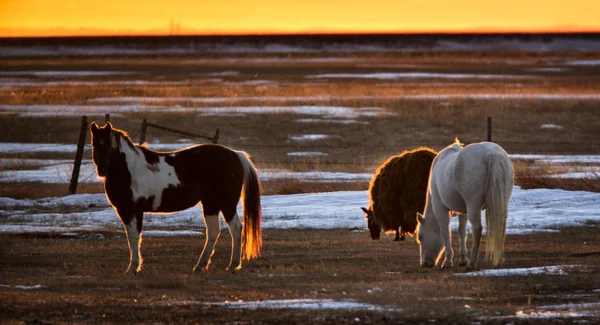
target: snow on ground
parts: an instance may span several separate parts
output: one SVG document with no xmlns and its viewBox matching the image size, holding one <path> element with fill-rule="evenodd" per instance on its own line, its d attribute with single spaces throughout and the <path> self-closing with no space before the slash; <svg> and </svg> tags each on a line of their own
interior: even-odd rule
<svg viewBox="0 0 600 325">
<path fill-rule="evenodd" d="M 567 65 L 578 66 L 600 66 L 600 60 L 577 60 L 575 61 L 570 61 L 566 63 Z"/>
<path fill-rule="evenodd" d="M 109 80 L 103 81 L 81 80 L 73 81 L 75 80 L 55 81 L 37 81 L 23 80 L 12 78 L 3 78 L 0 82 L 0 88 L 21 87 L 49 87 L 68 86 L 72 87 L 87 86 L 166 86 L 172 86 L 189 85 L 222 82 L 222 79 L 216 78 L 210 78 L 190 80 L 174 81 L 137 80 Z"/>
<path fill-rule="evenodd" d="M 121 229 L 120 221 L 106 199 L 105 194 L 80 194 L 62 197 L 33 200 L 20 200 L 8 198 L 0 198 L 0 213 L 3 221 L 0 227 L 0 232 L 28 232 L 41 231 L 70 232 L 80 230 Z M 267 195 L 262 198 L 264 228 L 317 228 L 321 229 L 344 228 L 366 229 L 364 214 L 359 208 L 368 205 L 368 191 L 343 191 L 339 192 L 284 195 Z M 510 202 L 507 229 L 507 234 L 519 234 L 546 231 L 556 231 L 562 227 L 575 226 L 583 226 L 591 222 L 600 222 L 600 193 L 546 189 L 523 190 L 515 186 Z M 198 232 L 203 226 L 201 205 L 190 209 L 172 214 L 147 214 L 145 221 L 146 230 L 186 229 Z M 456 230 L 458 222 L 454 217 L 451 222 L 451 227 Z"/>
<path fill-rule="evenodd" d="M 40 160 L 41 167 L 37 169 L 11 170 L 0 171 L 0 183 L 21 182 L 61 183 L 65 184 L 69 183 L 72 175 L 73 161 L 65 160 L 44 166 L 43 160 Z M 301 181 L 322 182 L 368 181 L 372 175 L 371 173 L 355 173 L 333 172 L 318 171 L 302 172 L 295 172 L 288 170 L 259 170 L 260 180 L 293 179 Z M 91 160 L 83 160 L 80 169 L 79 178 L 78 183 L 98 183 L 103 181 L 97 177 L 95 167 Z M 286 155 L 293 157 L 306 157 L 327 156 L 327 153 L 319 152 L 291 152 Z M 31 159 L 32 164 L 37 160 Z M 158 146 L 154 144 L 153 148 Z"/>
<path fill-rule="evenodd" d="M 44 70 L 42 71 L 0 71 L 0 76 L 23 76 L 46 77 L 88 77 L 107 76 L 122 75 L 139 74 L 139 72 L 135 72 L 131 71 L 130 72 L 120 71 L 50 71 Z"/>
<path fill-rule="evenodd" d="M 306 75 L 305 78 L 314 79 L 391 79 L 399 79 L 432 78 L 455 79 L 517 79 L 532 78 L 535 76 L 514 75 L 492 74 L 472 74 L 450 73 L 438 73 L 416 72 L 400 72 L 398 73 L 332 73 L 326 74 Z"/>
<path fill-rule="evenodd" d="M 133 104 L 129 105 L 0 105 L 0 111 L 5 111 L 17 113 L 21 116 L 43 117 L 52 116 L 79 116 L 83 115 L 102 116 L 107 112 L 114 114 L 141 112 L 159 112 L 164 113 L 173 112 L 194 112 L 203 115 L 225 115 L 234 113 L 249 114 L 285 114 L 312 115 L 325 117 L 350 118 L 354 118 L 362 116 L 378 116 L 392 114 L 389 110 L 377 107 L 360 107 L 362 108 L 339 106 L 242 106 L 220 107 L 186 107 L 179 105 L 156 105 Z"/>
<path fill-rule="evenodd" d="M 367 121 L 359 121 L 355 119 L 341 119 L 337 118 L 335 119 L 328 118 L 324 119 L 296 119 L 295 121 L 298 123 L 306 123 L 333 124 L 369 124 L 369 122 Z"/>
<path fill-rule="evenodd" d="M 289 136 L 288 139 L 292 141 L 313 141 L 326 139 L 330 136 L 326 134 L 302 134 L 304 135 L 294 136 Z"/>
<path fill-rule="evenodd" d="M 556 155 L 534 154 L 510 154 L 511 159 L 532 160 L 538 163 L 552 163 L 556 164 L 579 163 L 600 163 L 600 155 Z"/>
<path fill-rule="evenodd" d="M 318 310 L 335 309 L 358 310 L 381 311 L 392 311 L 395 309 L 390 309 L 382 306 L 365 303 L 357 302 L 353 300 L 344 300 L 338 301 L 330 299 L 284 299 L 282 300 L 246 301 L 204 302 L 206 301 L 174 300 L 158 301 L 153 303 L 157 305 L 178 306 L 192 306 L 215 307 L 222 307 L 234 309 L 245 309 L 249 310 L 264 309 L 303 309 Z"/>
<path fill-rule="evenodd" d="M 551 124 L 543 124 L 539 127 L 542 129 L 556 129 L 560 130 L 565 128 L 564 127 L 559 125 Z"/>
<path fill-rule="evenodd" d="M 320 152 L 289 152 L 288 151 L 287 156 L 298 157 L 308 157 L 327 156 L 328 154 L 329 153 Z"/>
<path fill-rule="evenodd" d="M 546 266 L 540 267 L 522 268 L 494 269 L 482 270 L 473 272 L 465 273 L 455 273 L 454 276 L 465 277 L 472 277 L 487 276 L 491 277 L 510 276 L 517 276 L 540 275 L 544 274 L 555 275 L 567 275 L 569 270 L 575 270 L 580 269 L 584 266 L 580 265 L 558 265 L 556 266 Z"/>
</svg>

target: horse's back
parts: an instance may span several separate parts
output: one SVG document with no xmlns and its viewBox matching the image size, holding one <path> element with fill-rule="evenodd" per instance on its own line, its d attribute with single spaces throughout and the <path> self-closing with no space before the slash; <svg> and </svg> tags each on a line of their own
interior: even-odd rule
<svg viewBox="0 0 600 325">
<path fill-rule="evenodd" d="M 207 144 L 193 147 L 167 154 L 168 163 L 174 166 L 181 185 L 166 192 L 164 196 L 174 202 L 182 202 L 167 210 L 172 211 L 185 208 L 201 201 L 206 208 L 213 205 L 218 208 L 224 205 L 237 204 L 243 186 L 244 172 L 242 164 L 236 152 L 226 147 L 218 145 Z"/>
<path fill-rule="evenodd" d="M 226 147 L 219 145 L 205 144 L 192 147 L 187 149 L 175 152 L 172 161 L 176 168 L 187 174 L 189 180 L 203 181 L 214 176 L 218 177 L 230 174 L 237 174 L 243 172 L 242 165 L 236 152 Z"/>
<path fill-rule="evenodd" d="M 485 195 L 487 191 L 491 171 L 490 168 L 492 161 L 500 161 L 511 170 L 505 171 L 506 182 L 512 180 L 512 164 L 508 155 L 502 147 L 492 142 L 483 142 L 479 143 L 474 143 L 466 146 L 457 154 L 454 171 L 456 186 L 462 197 L 471 204 L 476 205 L 481 204 L 481 209 L 485 203 Z"/>
</svg>

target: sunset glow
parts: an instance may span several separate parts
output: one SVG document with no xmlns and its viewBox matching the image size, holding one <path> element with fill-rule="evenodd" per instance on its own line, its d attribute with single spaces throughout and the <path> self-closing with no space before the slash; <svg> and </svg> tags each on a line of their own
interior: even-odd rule
<svg viewBox="0 0 600 325">
<path fill-rule="evenodd" d="M 544 1 L 522 0 L 492 0 L 486 1 L 464 0 L 346 0 L 293 0 L 289 1 L 273 0 L 226 0 L 222 1 L 190 0 L 159 1 L 155 0 L 108 0 L 102 1 L 80 0 L 3 0 L 0 4 L 0 37 L 33 36 L 122 35 L 181 35 L 307 33 L 400 33 L 425 32 L 600 32 L 600 2 L 596 0 L 550 0 Z"/>
</svg>

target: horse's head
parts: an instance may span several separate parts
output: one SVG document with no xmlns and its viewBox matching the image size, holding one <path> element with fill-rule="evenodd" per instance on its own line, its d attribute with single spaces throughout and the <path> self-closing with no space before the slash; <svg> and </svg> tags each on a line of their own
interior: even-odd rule
<svg viewBox="0 0 600 325">
<path fill-rule="evenodd" d="M 92 147 L 92 155 L 94 163 L 95 164 L 98 176 L 105 177 L 107 172 L 112 153 L 114 137 L 112 134 L 114 132 L 111 123 L 108 121 L 104 127 L 100 127 L 94 122 L 92 122 L 90 130 L 91 131 Z"/>
<path fill-rule="evenodd" d="M 369 229 L 372 240 L 376 240 L 380 239 L 381 227 L 375 222 L 374 218 L 374 214 L 373 210 L 367 209 L 361 206 L 361 210 L 366 214 L 365 218 L 367 221 L 367 225 Z"/>
<path fill-rule="evenodd" d="M 431 268 L 436 265 L 443 251 L 444 246 L 441 238 L 438 224 L 431 220 L 426 219 L 418 212 L 417 217 L 418 224 L 417 227 L 417 241 L 420 247 L 420 262 L 421 266 Z"/>
</svg>

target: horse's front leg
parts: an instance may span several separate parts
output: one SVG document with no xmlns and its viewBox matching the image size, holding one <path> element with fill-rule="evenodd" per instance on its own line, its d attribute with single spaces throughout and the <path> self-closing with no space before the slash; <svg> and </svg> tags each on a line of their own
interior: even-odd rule
<svg viewBox="0 0 600 325">
<path fill-rule="evenodd" d="M 459 226 L 458 229 L 459 251 L 459 266 L 465 266 L 468 264 L 469 260 L 467 256 L 467 248 L 466 244 L 467 236 L 467 215 L 463 213 L 458 213 Z"/>
<path fill-rule="evenodd" d="M 453 257 L 454 253 L 451 244 L 451 231 L 449 223 L 450 223 L 450 212 L 447 208 L 440 206 L 434 208 L 435 215 L 438 219 L 438 223 L 440 228 L 440 235 L 442 239 L 445 249 L 444 255 L 445 254 L 444 258 L 441 262 L 440 266 L 445 269 L 446 268 L 451 268 L 453 265 Z"/>
<path fill-rule="evenodd" d="M 193 270 L 206 270 L 210 264 L 210 260 L 214 252 L 214 248 L 219 237 L 221 232 L 218 213 L 209 215 L 205 213 L 204 218 L 206 230 L 206 238 L 205 245 L 197 264 L 196 265 Z"/>
<path fill-rule="evenodd" d="M 126 272 L 128 274 L 135 274 L 141 271 L 143 260 L 141 254 L 142 233 L 143 217 L 143 212 L 134 213 L 130 211 L 125 211 L 119 210 L 118 214 L 122 221 L 123 222 L 127 237 L 130 255 L 130 261 L 129 266 Z"/>
<path fill-rule="evenodd" d="M 466 270 L 474 270 L 477 265 L 479 254 L 479 248 L 481 240 L 482 233 L 481 214 L 481 210 L 477 207 L 472 208 L 468 207 L 467 210 L 467 215 L 468 219 L 471 224 L 473 232 L 473 240 L 470 259 L 467 265 Z"/>
</svg>

